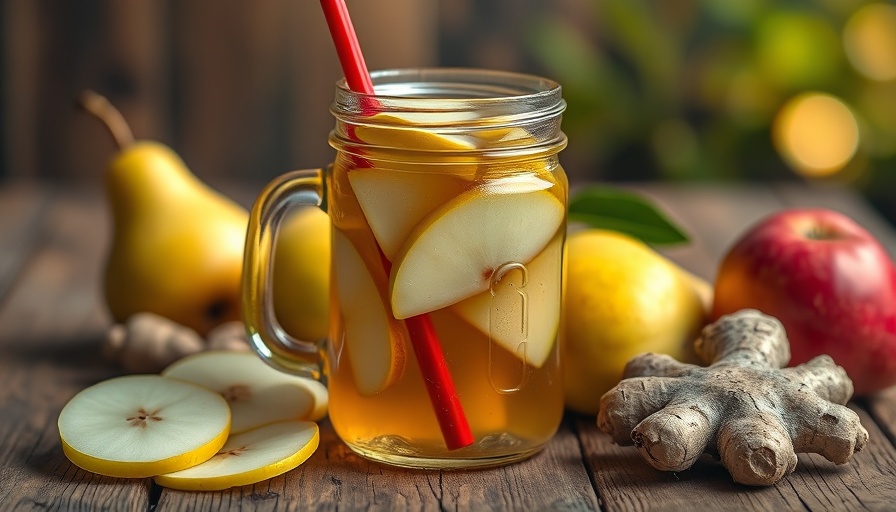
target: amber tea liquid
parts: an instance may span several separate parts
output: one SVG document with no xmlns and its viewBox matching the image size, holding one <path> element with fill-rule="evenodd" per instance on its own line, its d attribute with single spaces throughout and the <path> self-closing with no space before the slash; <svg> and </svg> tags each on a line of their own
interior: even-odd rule
<svg viewBox="0 0 896 512">
<path fill-rule="evenodd" d="M 559 126 L 565 106 L 558 83 L 537 76 L 478 69 L 391 69 L 372 73 L 375 96 L 351 91 L 343 80 L 338 82 L 330 111 L 336 122 L 328 140 L 337 155 L 328 168 L 293 171 L 271 180 L 258 197 L 249 217 L 243 277 L 243 310 L 252 347 L 261 358 L 282 371 L 326 381 L 329 389 L 329 418 L 338 436 L 355 452 L 372 460 L 400 466 L 437 469 L 481 467 L 513 462 L 533 455 L 555 435 L 564 411 L 558 333 L 560 329 L 568 183 L 558 157 L 568 141 Z M 272 267 L 274 237 L 287 210 L 296 204 L 324 207 L 331 220 L 330 334 L 323 340 L 298 340 L 286 333 L 273 316 Z"/>
<path fill-rule="evenodd" d="M 563 244 L 566 222 L 562 222 L 542 239 L 536 253 L 524 261 L 506 263 L 498 280 L 494 269 L 483 268 L 484 289 L 424 312 L 433 322 L 460 402 L 475 439 L 473 445 L 457 450 L 447 449 L 409 338 L 400 321 L 394 341 L 405 359 L 400 376 L 380 390 L 359 391 L 349 337 L 354 334 L 346 331 L 345 317 L 358 313 L 351 310 L 354 297 L 340 297 L 340 279 L 354 278 L 356 269 L 340 275 L 339 255 L 334 252 L 329 357 L 330 418 L 339 436 L 357 453 L 393 464 L 416 467 L 453 467 L 502 463 L 529 456 L 545 444 L 556 431 L 563 409 L 562 383 L 559 373 L 557 331 L 559 327 Z M 484 189 L 483 194 L 516 194 L 523 205 L 531 194 L 549 195 L 565 208 L 567 191 L 566 176 L 554 156 L 541 156 L 497 165 L 456 165 L 361 163 L 350 157 L 339 157 L 330 170 L 327 190 L 335 238 L 348 241 L 364 263 L 364 271 L 381 275 L 374 279 L 378 299 L 389 309 L 390 288 L 385 269 L 402 262 L 394 260 L 411 251 L 406 246 L 428 229 L 439 229 L 438 215 L 449 215 L 457 198 L 466 194 L 477 199 L 476 188 Z M 410 207 L 413 227 L 405 239 L 388 243 L 399 248 L 388 264 L 371 223 L 391 221 L 377 218 L 378 200 L 387 208 L 424 197 L 429 201 L 424 207 Z M 356 192 L 352 185 L 367 187 L 365 178 L 351 178 L 367 172 L 396 190 L 413 193 L 418 197 L 379 196 L 367 190 Z M 502 228 L 485 226 L 487 219 L 467 226 L 472 236 L 446 242 L 445 251 L 476 238 L 475 231 Z M 484 237 L 478 244 L 512 244 L 518 241 Z M 446 271 L 435 260 L 428 272 L 435 274 Z M 355 364 L 368 365 L 371 361 L 355 359 Z M 535 185 L 515 188 L 519 181 Z M 488 247 L 475 247 L 472 251 L 488 251 Z M 346 248 L 334 243 L 334 251 Z"/>
</svg>

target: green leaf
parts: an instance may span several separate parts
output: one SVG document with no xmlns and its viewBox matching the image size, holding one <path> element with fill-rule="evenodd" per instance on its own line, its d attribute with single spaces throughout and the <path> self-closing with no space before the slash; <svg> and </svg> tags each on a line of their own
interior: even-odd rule
<svg viewBox="0 0 896 512">
<path fill-rule="evenodd" d="M 649 244 L 659 245 L 687 243 L 688 239 L 687 235 L 675 225 L 656 207 L 644 197 L 635 193 L 608 187 L 592 186 L 575 193 L 570 200 L 569 211 L 569 219 L 573 222 L 581 222 L 595 228 L 617 231 L 637 238 Z"/>
</svg>

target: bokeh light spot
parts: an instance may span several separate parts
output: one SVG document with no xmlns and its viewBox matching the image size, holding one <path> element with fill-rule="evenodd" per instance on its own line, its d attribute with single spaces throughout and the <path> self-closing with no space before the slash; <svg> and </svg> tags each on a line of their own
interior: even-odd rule
<svg viewBox="0 0 896 512">
<path fill-rule="evenodd" d="M 896 79 L 896 6 L 888 4 L 878 3 L 868 5 L 856 11 L 850 18 L 844 28 L 843 35 L 844 49 L 851 64 L 863 75 L 872 80 L 885 81 Z"/>
<path fill-rule="evenodd" d="M 840 99 L 824 93 L 805 93 L 790 100 L 779 112 L 774 121 L 772 133 L 774 143 L 780 155 L 797 173 L 809 177 L 820 177 L 834 174 L 848 164 L 858 149 L 860 135 L 857 120 L 850 108 Z"/>
</svg>

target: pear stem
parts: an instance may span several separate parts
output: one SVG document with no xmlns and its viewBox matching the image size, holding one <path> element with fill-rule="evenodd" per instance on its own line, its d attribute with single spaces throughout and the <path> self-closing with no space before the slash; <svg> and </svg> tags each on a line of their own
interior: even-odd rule
<svg viewBox="0 0 896 512">
<path fill-rule="evenodd" d="M 82 92 L 77 101 L 77 106 L 101 121 L 112 137 L 117 145 L 118 149 L 122 149 L 131 145 L 134 141 L 134 136 L 127 122 L 121 112 L 110 103 L 107 98 L 91 90 L 86 90 Z"/>
</svg>

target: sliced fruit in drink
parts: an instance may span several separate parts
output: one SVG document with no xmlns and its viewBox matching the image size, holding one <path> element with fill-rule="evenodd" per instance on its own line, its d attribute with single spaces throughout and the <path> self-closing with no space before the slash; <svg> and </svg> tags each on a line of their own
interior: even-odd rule
<svg viewBox="0 0 896 512">
<path fill-rule="evenodd" d="M 500 266 L 510 262 L 527 263 L 544 248 L 561 226 L 564 216 L 564 207 L 560 200 L 549 191 L 550 183 L 533 176 L 494 181 L 465 192 L 433 212 L 413 230 L 395 258 L 390 279 L 390 294 L 393 313 L 399 320 L 445 307 L 488 289 L 492 273 Z"/>
<path fill-rule="evenodd" d="M 182 358 L 162 371 L 162 376 L 195 383 L 218 393 L 228 402 L 232 412 L 231 433 L 240 433 L 263 425 L 285 420 L 298 419 L 315 421 L 320 419 L 326 414 L 328 399 L 327 390 L 322 384 L 311 379 L 294 376 L 278 371 L 269 366 L 253 353 L 242 352 L 208 351 Z"/>
<path fill-rule="evenodd" d="M 348 174 L 351 185 L 371 229 L 385 256 L 391 261 L 410 232 L 421 220 L 435 208 L 461 193 L 465 189 L 469 187 L 469 182 L 448 174 L 426 173 L 368 168 L 370 169 L 353 169 Z"/>
<path fill-rule="evenodd" d="M 490 289 L 455 304 L 452 308 L 457 314 L 490 338 L 492 342 L 496 343 L 534 367 L 541 367 L 550 354 L 558 332 L 561 302 L 560 266 L 562 262 L 562 238 L 558 236 L 523 269 L 508 267 L 499 280 L 493 279 Z"/>
<path fill-rule="evenodd" d="M 154 375 L 132 375 L 109 379 L 89 387 L 76 394 L 63 408 L 58 419 L 58 427 L 64 453 L 76 465 L 86 470 L 107 476 L 135 478 L 146 477 L 191 467 L 211 458 L 224 445 L 230 430 L 231 412 L 226 402 L 219 394 L 194 384 Z"/>
<path fill-rule="evenodd" d="M 365 123 L 354 126 L 354 135 L 360 140 L 370 145 L 413 150 L 432 151 L 459 151 L 476 149 L 476 140 L 469 136 L 436 132 L 438 126 L 455 121 L 469 121 L 469 116 L 453 117 L 448 113 L 438 112 L 428 113 L 424 112 L 412 113 L 380 113 L 367 118 Z"/>
<path fill-rule="evenodd" d="M 498 128 L 489 128 L 476 131 L 475 135 L 479 140 L 477 144 L 480 147 L 508 147 L 530 145 L 534 143 L 535 139 L 529 132 L 522 128 L 518 127 L 502 127 Z"/>
<path fill-rule="evenodd" d="M 179 471 L 157 476 L 153 480 L 161 486 L 181 490 L 221 490 L 237 486 L 250 485 L 280 475 L 297 467 L 308 459 L 315 451 L 319 445 L 319 429 L 316 423 L 304 421 L 284 421 L 263 426 L 250 431 L 230 436 L 225 445 L 212 457 L 204 463 Z"/>
<path fill-rule="evenodd" d="M 358 391 L 364 395 L 373 395 L 385 389 L 399 378 L 402 373 L 406 359 L 404 333 L 400 324 L 388 312 L 384 298 L 380 291 L 386 287 L 387 277 L 381 263 L 377 261 L 375 265 L 367 265 L 350 239 L 341 230 L 333 230 L 333 250 L 335 270 L 335 278 L 345 339 L 332 341 L 339 343 L 344 341 L 347 354 L 350 360 Z M 370 242 L 371 251 L 376 251 L 375 241 L 371 237 Z"/>
</svg>

